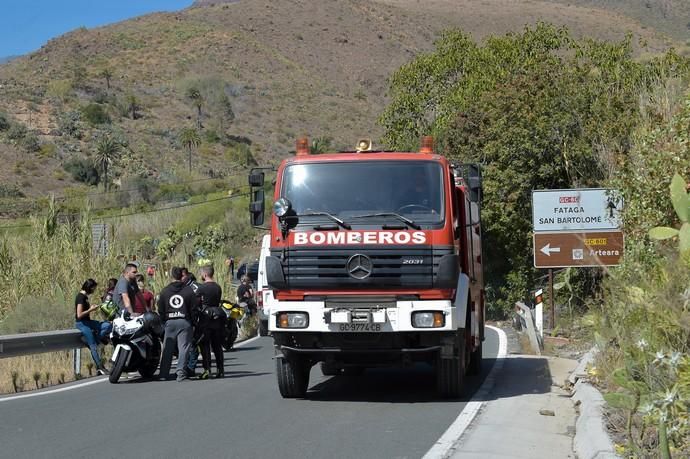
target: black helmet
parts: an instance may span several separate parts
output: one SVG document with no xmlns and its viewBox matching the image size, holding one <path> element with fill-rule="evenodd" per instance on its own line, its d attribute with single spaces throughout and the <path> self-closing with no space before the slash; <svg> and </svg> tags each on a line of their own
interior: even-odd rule
<svg viewBox="0 0 690 459">
<path fill-rule="evenodd" d="M 143 317 L 144 323 L 144 328 L 145 328 L 155 335 L 161 336 L 163 333 L 163 329 L 162 322 L 160 317 L 157 313 L 148 311 L 144 313 Z"/>
</svg>

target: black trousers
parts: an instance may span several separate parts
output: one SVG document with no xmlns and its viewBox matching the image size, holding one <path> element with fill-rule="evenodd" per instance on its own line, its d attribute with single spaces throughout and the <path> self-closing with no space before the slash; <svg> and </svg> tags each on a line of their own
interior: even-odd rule
<svg viewBox="0 0 690 459">
<path fill-rule="evenodd" d="M 204 369 L 210 371 L 211 369 L 211 350 L 213 351 L 217 372 L 221 373 L 224 372 L 224 355 L 223 351 L 224 329 L 224 320 L 214 320 L 202 325 L 202 332 L 203 336 L 200 343 Z"/>
</svg>

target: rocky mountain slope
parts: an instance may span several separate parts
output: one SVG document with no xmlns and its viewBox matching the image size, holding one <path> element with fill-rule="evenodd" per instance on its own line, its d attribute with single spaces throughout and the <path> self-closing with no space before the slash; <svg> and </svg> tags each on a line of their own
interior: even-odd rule
<svg viewBox="0 0 690 459">
<path fill-rule="evenodd" d="M 335 148 L 351 148 L 357 138 L 382 134 L 375 121 L 386 103 L 386 78 L 409 58 L 432 48 L 434 38 L 447 27 L 460 27 L 480 39 L 492 33 L 505 33 L 542 20 L 566 25 L 577 34 L 606 39 L 622 39 L 628 31 L 649 44 L 645 52 L 655 52 L 680 42 L 617 11 L 579 6 L 579 2 L 488 0 L 244 0 L 225 2 L 199 0 L 194 7 L 175 13 L 152 14 L 96 29 L 79 29 L 52 40 L 36 52 L 0 66 L 0 111 L 14 128 L 0 132 L 0 181 L 5 188 L 17 187 L 29 196 L 73 186 L 75 182 L 63 167 L 76 159 L 94 157 L 99 138 L 111 136 L 124 146 L 113 170 L 118 176 L 141 175 L 165 180 L 171 176 L 185 176 L 187 151 L 179 138 L 181 129 L 201 125 L 201 143 L 196 149 L 192 176 L 209 175 L 235 170 L 253 157 L 260 163 L 273 163 L 290 152 L 298 135 L 330 137 Z"/>
</svg>

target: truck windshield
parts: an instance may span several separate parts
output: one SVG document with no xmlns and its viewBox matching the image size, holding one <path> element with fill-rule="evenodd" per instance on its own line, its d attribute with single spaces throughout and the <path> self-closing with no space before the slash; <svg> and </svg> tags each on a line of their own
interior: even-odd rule
<svg viewBox="0 0 690 459">
<path fill-rule="evenodd" d="M 327 212 L 346 221 L 351 217 L 370 214 L 398 213 L 419 224 L 435 224 L 443 221 L 444 208 L 443 203 L 443 179 L 442 168 L 439 163 L 428 161 L 391 161 L 369 160 L 371 161 L 294 164 L 286 167 L 283 177 L 281 195 L 291 201 L 294 211 L 299 215 L 322 211 Z M 381 215 L 378 220 L 391 221 L 401 224 L 396 219 Z M 371 224 L 376 218 L 359 220 Z"/>
</svg>

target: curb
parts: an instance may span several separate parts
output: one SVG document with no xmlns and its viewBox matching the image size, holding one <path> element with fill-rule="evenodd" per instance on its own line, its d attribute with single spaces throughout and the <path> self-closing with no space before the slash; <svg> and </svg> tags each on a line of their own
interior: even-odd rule
<svg viewBox="0 0 690 459">
<path fill-rule="evenodd" d="M 583 357 L 576 368 L 567 379 L 573 386 L 573 400 L 579 409 L 579 413 L 576 423 L 576 430 L 573 442 L 574 451 L 579 459 L 606 459 L 621 458 L 615 451 L 614 445 L 606 429 L 603 418 L 603 407 L 605 403 L 601 392 L 586 381 L 586 367 L 592 363 L 597 352 L 596 348 L 592 348 Z"/>
</svg>

